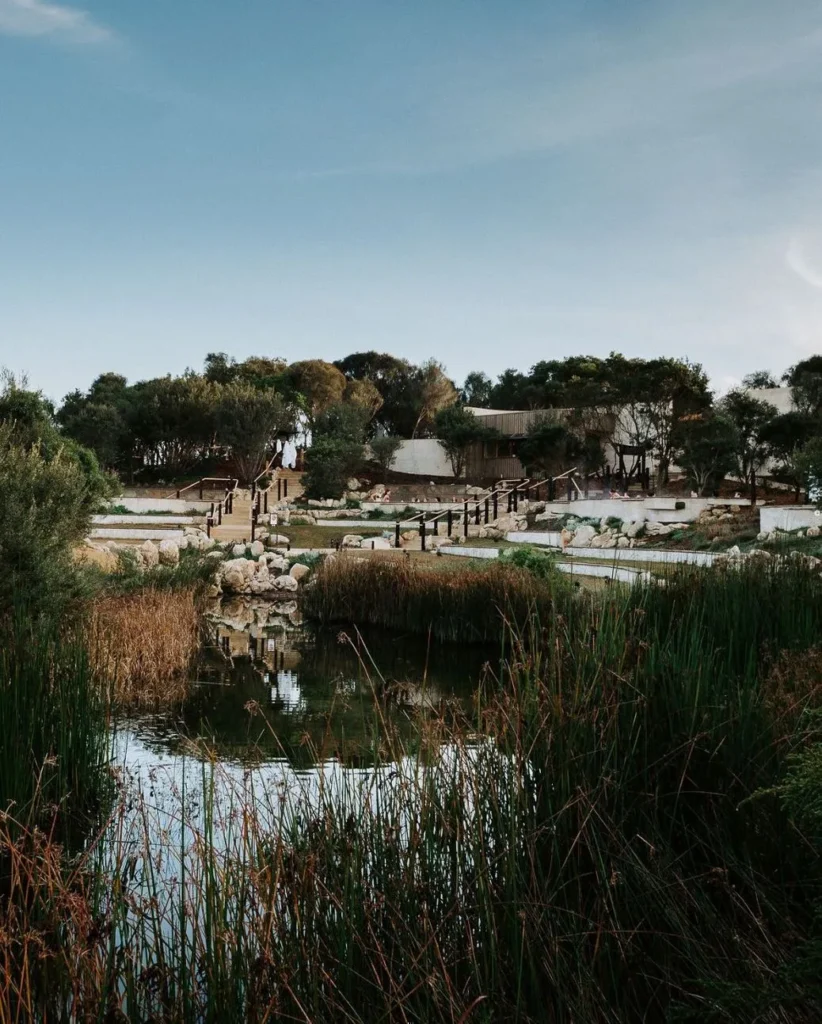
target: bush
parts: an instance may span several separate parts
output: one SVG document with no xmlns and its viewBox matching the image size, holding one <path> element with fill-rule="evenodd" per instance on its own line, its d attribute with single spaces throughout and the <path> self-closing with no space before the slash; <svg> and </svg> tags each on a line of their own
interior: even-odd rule
<svg viewBox="0 0 822 1024">
<path fill-rule="evenodd" d="M 72 548 L 83 540 L 90 528 L 91 516 L 101 497 L 102 478 L 89 477 L 80 467 L 72 453 L 59 448 L 46 455 L 36 443 L 30 447 L 17 443 L 11 425 L 0 425 L 0 521 L 4 525 L 0 537 L 0 607 L 10 607 L 13 594 L 21 596 L 32 606 L 57 608 L 79 592 L 80 576 L 72 560 Z"/>
</svg>

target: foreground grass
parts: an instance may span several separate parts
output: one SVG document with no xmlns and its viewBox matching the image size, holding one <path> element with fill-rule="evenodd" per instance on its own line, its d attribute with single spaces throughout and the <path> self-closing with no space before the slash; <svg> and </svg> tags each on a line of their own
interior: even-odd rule
<svg viewBox="0 0 822 1024">
<path fill-rule="evenodd" d="M 183 782 L 176 812 L 158 817 L 153 800 L 125 788 L 105 840 L 71 865 L 30 832 L 14 846 L 15 869 L 0 946 L 0 1019 L 412 1022 L 817 1021 L 822 1014 L 815 929 L 820 896 L 822 756 L 818 755 L 822 664 L 822 579 L 799 565 L 673 572 L 665 584 L 615 589 L 598 598 L 545 602 L 540 593 L 505 631 L 503 658 L 481 687 L 470 718 L 449 707 L 418 721 L 417 757 L 409 757 L 375 701 L 374 714 L 384 722 L 376 755 L 384 767 L 367 774 L 334 768 L 331 751 L 317 751 L 324 770 L 275 783 L 229 778 L 205 757 L 200 775 L 204 813 L 199 818 Z M 391 588 L 368 576 L 372 604 L 387 597 Z M 506 576 L 498 574 L 486 586 L 501 588 Z M 500 597 L 498 614 L 512 616 Z"/>
</svg>

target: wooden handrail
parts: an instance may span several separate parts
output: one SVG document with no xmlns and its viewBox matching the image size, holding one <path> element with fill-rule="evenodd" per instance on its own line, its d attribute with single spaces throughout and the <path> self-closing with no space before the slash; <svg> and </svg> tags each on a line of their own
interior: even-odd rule
<svg viewBox="0 0 822 1024">
<path fill-rule="evenodd" d="M 179 499 L 181 495 L 194 488 L 200 488 L 200 500 L 202 500 L 202 490 L 204 484 L 213 483 L 222 483 L 230 486 L 226 490 L 235 490 L 239 481 L 235 478 L 204 477 L 184 487 L 178 489 L 167 497 L 167 499 Z"/>
</svg>

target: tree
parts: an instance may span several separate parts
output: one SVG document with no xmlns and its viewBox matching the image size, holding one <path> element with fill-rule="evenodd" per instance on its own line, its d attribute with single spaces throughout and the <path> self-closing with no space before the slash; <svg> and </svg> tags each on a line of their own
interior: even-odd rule
<svg viewBox="0 0 822 1024">
<path fill-rule="evenodd" d="M 209 382 L 219 384 L 229 384 L 237 378 L 237 364 L 234 358 L 223 352 L 207 354 L 204 363 L 204 376 Z"/>
<path fill-rule="evenodd" d="M 768 454 L 776 463 L 772 472 L 773 477 L 781 482 L 788 483 L 794 487 L 795 501 L 799 501 L 800 491 L 806 483 L 806 474 L 797 463 L 797 457 L 818 430 L 817 424 L 813 417 L 807 413 L 798 411 L 791 411 L 787 413 L 775 416 L 763 426 L 761 434 L 762 440 L 767 447 Z"/>
<path fill-rule="evenodd" d="M 822 417 L 822 355 L 815 355 L 797 363 L 787 371 L 783 378 L 790 388 L 793 401 L 798 410 L 817 418 Z"/>
<path fill-rule="evenodd" d="M 368 411 L 354 404 L 340 402 L 331 406 L 318 417 L 314 427 L 312 444 L 306 454 L 306 465 L 303 481 L 306 496 L 313 499 L 340 498 L 345 491 L 347 481 L 359 468 L 363 460 Z"/>
<path fill-rule="evenodd" d="M 360 407 L 367 413 L 369 421 L 373 419 L 383 405 L 382 395 L 374 383 L 369 380 L 350 380 L 346 382 L 343 397 L 344 401 L 352 403 Z"/>
<path fill-rule="evenodd" d="M 418 368 L 407 361 L 386 353 L 369 351 L 350 355 L 334 364 L 348 380 L 368 381 L 376 387 L 382 398 L 382 405 L 375 420 L 386 432 L 407 438 L 411 436 L 417 417 L 415 402 L 414 378 Z"/>
<path fill-rule="evenodd" d="M 443 366 L 434 359 L 430 359 L 418 369 L 414 376 L 413 389 L 417 411 L 417 417 L 411 437 L 415 437 L 421 428 L 433 422 L 436 415 L 439 411 L 455 403 L 457 398 L 457 392 L 453 382 L 446 376 Z"/>
<path fill-rule="evenodd" d="M 403 443 L 401 438 L 387 434 L 372 437 L 369 445 L 373 461 L 379 466 L 382 471 L 383 483 L 387 482 L 388 474 Z"/>
<path fill-rule="evenodd" d="M 817 435 L 808 441 L 796 458 L 797 472 L 801 474 L 807 486 L 809 500 L 822 508 L 822 436 Z"/>
<path fill-rule="evenodd" d="M 437 413 L 434 423 L 436 435 L 450 461 L 454 475 L 458 479 L 462 476 L 470 450 L 474 445 L 496 439 L 500 436 L 497 431 L 486 426 L 476 416 L 461 405 L 452 405 Z"/>
<path fill-rule="evenodd" d="M 489 408 L 493 385 L 491 379 L 483 372 L 474 371 L 468 374 L 465 379 L 460 395 L 460 399 L 464 405 L 471 407 Z"/>
<path fill-rule="evenodd" d="M 533 421 L 527 435 L 519 444 L 518 457 L 530 476 L 536 471 L 544 477 L 553 477 L 575 466 L 582 446 L 580 439 L 564 424 L 547 417 Z"/>
<path fill-rule="evenodd" d="M 675 460 L 685 469 L 694 488 L 700 496 L 716 489 L 724 476 L 735 468 L 739 440 L 737 430 L 732 420 L 725 416 L 710 414 L 704 416 L 700 415 L 686 420 L 678 425 L 674 440 Z"/>
<path fill-rule="evenodd" d="M 765 427 L 775 418 L 776 410 L 770 403 L 755 398 L 741 389 L 736 389 L 729 392 L 719 404 L 718 411 L 734 424 L 737 434 L 737 445 L 735 450 L 736 468 L 740 480 L 750 484 L 752 505 L 756 500 L 756 474 L 768 457 L 768 447 L 765 437 Z"/>
<path fill-rule="evenodd" d="M 94 451 L 101 465 L 106 468 L 125 472 L 131 469 L 132 439 L 129 428 L 129 408 L 132 396 L 125 377 L 112 373 L 104 373 L 97 378 L 86 393 L 76 390 L 67 395 L 57 413 L 56 418 L 64 433 L 85 447 Z"/>
<path fill-rule="evenodd" d="M 188 372 L 178 378 L 168 376 L 138 383 L 131 388 L 128 409 L 128 426 L 134 458 L 143 465 L 163 469 L 171 477 L 190 472 L 213 452 L 216 433 L 216 415 L 220 386 L 195 373 Z"/>
<path fill-rule="evenodd" d="M 318 417 L 329 408 L 342 400 L 346 385 L 345 377 L 339 369 L 332 364 L 318 359 L 294 362 L 284 372 L 282 376 L 283 385 L 291 392 L 291 396 L 305 413 L 313 430 Z"/>
<path fill-rule="evenodd" d="M 766 370 L 758 370 L 750 373 L 743 377 L 742 382 L 742 386 L 745 390 L 768 389 L 774 389 L 779 386 L 772 374 Z"/>
<path fill-rule="evenodd" d="M 278 435 L 289 431 L 293 428 L 294 416 L 293 410 L 272 390 L 260 390 L 249 383 L 240 381 L 221 387 L 217 401 L 216 418 L 216 431 L 219 442 L 229 448 L 238 476 L 242 482 L 248 484 L 258 476 L 266 466 Z"/>
</svg>

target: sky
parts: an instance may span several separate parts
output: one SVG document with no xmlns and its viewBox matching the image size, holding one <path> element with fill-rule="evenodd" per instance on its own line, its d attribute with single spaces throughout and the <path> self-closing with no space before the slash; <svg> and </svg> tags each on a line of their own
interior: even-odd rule
<svg viewBox="0 0 822 1024">
<path fill-rule="evenodd" d="M 311 0 L 0 0 L 0 362 L 55 399 L 111 370 L 134 380 L 201 367 L 206 353 L 332 359 L 372 347 L 417 361 L 437 357 L 458 382 L 471 370 L 498 372 L 572 354 L 671 355 L 702 363 L 721 392 L 754 368 L 778 371 L 822 347 L 822 7 L 817 0 Z"/>
</svg>

